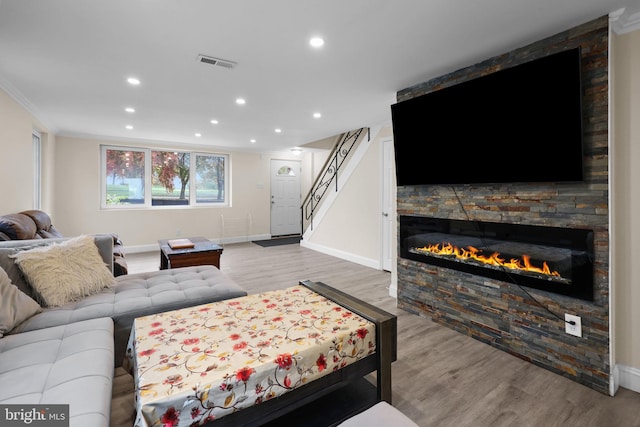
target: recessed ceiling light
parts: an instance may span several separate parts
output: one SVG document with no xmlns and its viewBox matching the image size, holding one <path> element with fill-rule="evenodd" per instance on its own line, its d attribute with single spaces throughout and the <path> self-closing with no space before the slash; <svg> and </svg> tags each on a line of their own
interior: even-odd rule
<svg viewBox="0 0 640 427">
<path fill-rule="evenodd" d="M 141 83 L 139 79 L 134 77 L 131 77 L 127 79 L 127 82 L 132 85 L 139 85 Z"/>
<path fill-rule="evenodd" d="M 323 46 L 324 44 L 324 39 L 323 39 L 320 37 L 312 37 L 309 41 L 309 43 L 312 47 L 317 48 L 319 48 Z"/>
<path fill-rule="evenodd" d="M 280 128 L 276 128 L 275 127 L 274 132 L 279 133 L 283 132 L 282 131 Z"/>
<path fill-rule="evenodd" d="M 318 112 L 314 112 L 316 113 L 313 113 L 313 117 L 317 119 L 318 119 L 322 117 L 322 114 Z"/>
<path fill-rule="evenodd" d="M 244 105 L 246 102 L 247 101 L 243 98 L 237 98 L 235 102 L 239 105 Z"/>
<path fill-rule="evenodd" d="M 197 136 L 198 138 L 202 136 L 201 133 L 196 133 L 194 134 L 196 138 Z"/>
<path fill-rule="evenodd" d="M 255 142 L 256 144 L 256 139 L 250 139 L 250 143 L 254 144 Z"/>
<path fill-rule="evenodd" d="M 126 125 L 125 128 L 129 130 L 132 130 L 133 128 L 133 126 L 131 125 Z"/>
<path fill-rule="evenodd" d="M 129 113 L 134 113 L 135 111 L 135 109 L 131 107 L 127 107 L 126 109 L 125 107 L 125 111 Z"/>
<path fill-rule="evenodd" d="M 214 119 L 210 120 L 210 123 L 213 124 L 217 124 L 219 123 L 218 120 Z"/>
</svg>

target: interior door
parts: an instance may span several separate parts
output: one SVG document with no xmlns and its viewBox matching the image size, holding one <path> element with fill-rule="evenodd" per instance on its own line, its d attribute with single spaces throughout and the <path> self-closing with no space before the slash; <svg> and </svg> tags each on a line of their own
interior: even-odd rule
<svg viewBox="0 0 640 427">
<path fill-rule="evenodd" d="M 300 161 L 292 160 L 271 160 L 271 236 L 277 236 L 297 234 L 301 234 L 301 215 L 300 211 L 301 199 L 301 181 L 300 177 L 301 167 Z"/>
<path fill-rule="evenodd" d="M 393 140 L 390 139 L 382 141 L 382 166 L 383 172 L 382 193 L 382 268 L 386 271 L 392 271 L 394 259 L 394 247 L 396 244 L 394 237 L 394 227 L 396 226 L 395 203 L 395 170 L 393 146 Z"/>
</svg>

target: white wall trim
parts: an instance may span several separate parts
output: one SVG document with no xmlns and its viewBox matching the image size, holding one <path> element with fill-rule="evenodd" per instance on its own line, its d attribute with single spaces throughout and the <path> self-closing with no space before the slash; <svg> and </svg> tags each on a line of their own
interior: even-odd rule
<svg viewBox="0 0 640 427">
<path fill-rule="evenodd" d="M 388 288 L 389 290 L 389 296 L 390 296 L 397 300 L 397 284 L 392 281 L 389 286 Z"/>
<path fill-rule="evenodd" d="M 640 29 L 640 3 L 639 3 L 614 11 L 609 14 L 610 26 L 616 34 L 621 35 Z"/>
<path fill-rule="evenodd" d="M 352 262 L 368 267 L 376 269 L 381 269 L 379 260 L 367 258 L 347 252 L 343 251 L 317 244 L 308 242 L 303 239 L 300 243 L 301 246 L 310 249 L 348 261 Z"/>
<path fill-rule="evenodd" d="M 614 371 L 615 374 L 613 376 L 616 381 L 616 385 L 615 390 L 617 391 L 618 387 L 623 387 L 629 390 L 640 393 L 640 369 L 619 364 L 615 366 Z"/>
<path fill-rule="evenodd" d="M 607 202 L 609 209 L 608 221 L 609 235 L 608 266 L 614 266 L 615 245 L 612 244 L 616 230 L 614 218 L 616 214 L 616 210 L 614 202 L 614 193 L 613 189 L 615 178 L 611 175 L 614 170 L 615 158 L 615 146 L 613 120 L 614 109 L 613 108 L 615 101 L 613 98 L 613 62 L 612 57 L 613 37 L 611 37 L 612 27 L 612 19 L 610 15 L 608 46 L 608 92 L 607 96 L 608 102 L 607 113 L 608 121 L 607 125 L 608 131 L 607 137 L 608 141 L 608 162 L 607 167 L 609 172 L 607 181 L 608 191 L 608 198 Z M 616 359 L 615 342 L 616 344 L 615 323 L 615 313 L 616 277 L 615 268 L 609 269 L 608 288 L 609 293 L 608 298 L 608 312 L 610 313 L 608 325 L 609 341 L 608 356 L 609 366 L 614 368 Z M 616 373 L 613 369 L 609 374 L 609 395 L 614 396 L 617 389 Z"/>
<path fill-rule="evenodd" d="M 249 242 L 261 240 L 267 240 L 271 238 L 271 234 L 255 234 L 257 235 L 245 236 L 247 235 L 221 238 L 219 237 L 205 237 L 209 240 L 219 245 Z M 125 254 L 141 253 L 148 252 L 159 251 L 159 244 L 146 244 L 144 245 L 125 246 Z"/>
<path fill-rule="evenodd" d="M 50 133 L 56 134 L 59 130 L 50 123 L 42 118 L 42 115 L 28 98 L 27 98 L 16 88 L 2 75 L 0 75 L 0 88 L 4 91 L 17 103 L 37 120 L 41 122 L 46 127 L 46 131 Z"/>
</svg>

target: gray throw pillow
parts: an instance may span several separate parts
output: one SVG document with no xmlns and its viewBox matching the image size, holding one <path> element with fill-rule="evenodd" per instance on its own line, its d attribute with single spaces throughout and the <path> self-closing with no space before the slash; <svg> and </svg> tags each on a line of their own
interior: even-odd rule
<svg viewBox="0 0 640 427">
<path fill-rule="evenodd" d="M 41 311 L 40 305 L 27 295 L 19 290 L 11 281 L 4 269 L 0 268 L 0 338 L 5 334 L 9 332 L 22 322 Z"/>
<path fill-rule="evenodd" d="M 14 261 L 13 256 L 22 249 L 18 248 L 0 248 L 0 268 L 4 270 L 13 284 L 18 287 L 18 289 L 32 298 L 37 299 L 37 296 L 24 277 L 19 267 Z"/>
</svg>

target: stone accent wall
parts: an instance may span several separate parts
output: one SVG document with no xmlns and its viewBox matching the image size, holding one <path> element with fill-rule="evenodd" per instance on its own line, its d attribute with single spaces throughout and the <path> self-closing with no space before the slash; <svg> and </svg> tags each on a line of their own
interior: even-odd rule
<svg viewBox="0 0 640 427">
<path fill-rule="evenodd" d="M 527 288 L 520 288 L 512 284 L 404 259 L 398 258 L 398 306 L 407 311 L 430 318 L 439 323 L 601 392 L 609 395 L 609 276 L 608 141 L 608 16 L 600 18 L 524 47 L 398 92 L 397 101 L 409 99 L 435 90 L 566 49 L 581 46 L 582 60 L 585 174 L 584 182 L 574 183 L 425 186 L 397 187 L 397 215 L 419 215 L 442 218 L 477 220 L 560 227 L 586 228 L 594 231 L 595 256 L 594 279 L 594 301 L 590 302 Z M 583 337 L 575 337 L 565 333 L 564 313 L 581 316 Z M 545 117 L 543 112 L 531 122 Z"/>
</svg>

